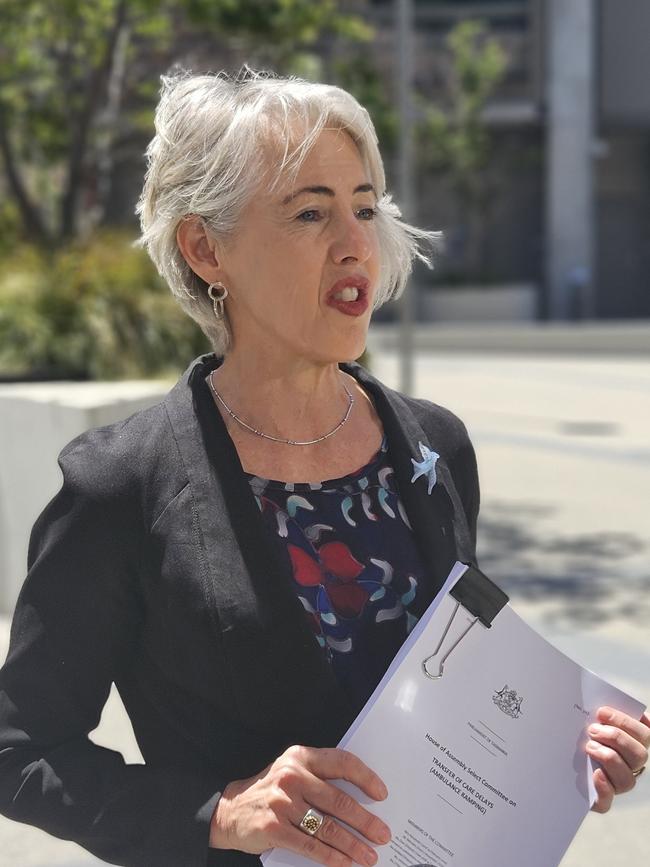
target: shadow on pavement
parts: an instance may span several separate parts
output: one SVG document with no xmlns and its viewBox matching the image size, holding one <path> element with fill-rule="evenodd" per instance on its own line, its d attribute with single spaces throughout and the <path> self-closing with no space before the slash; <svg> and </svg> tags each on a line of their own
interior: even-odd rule
<svg viewBox="0 0 650 867">
<path fill-rule="evenodd" d="M 650 614 L 650 571 L 647 558 L 642 556 L 648 547 L 647 541 L 631 533 L 611 532 L 570 535 L 566 533 L 559 534 L 544 526 L 544 520 L 551 517 L 555 511 L 554 507 L 533 503 L 492 501 L 482 510 L 479 525 L 478 559 L 480 567 L 516 601 L 521 600 L 543 606 L 545 619 L 563 625 L 572 622 L 584 628 L 614 619 L 624 619 L 634 623 L 646 623 Z"/>
</svg>

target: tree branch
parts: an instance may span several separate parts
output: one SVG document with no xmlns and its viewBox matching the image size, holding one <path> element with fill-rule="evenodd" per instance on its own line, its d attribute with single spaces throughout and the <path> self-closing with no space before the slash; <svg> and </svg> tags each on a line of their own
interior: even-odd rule
<svg viewBox="0 0 650 867">
<path fill-rule="evenodd" d="M 48 242 L 50 238 L 46 225 L 40 212 L 31 199 L 21 176 L 17 162 L 15 158 L 8 130 L 5 107 L 0 102 L 0 152 L 3 158 L 9 189 L 19 209 L 22 218 L 24 230 L 35 241 Z"/>
<path fill-rule="evenodd" d="M 118 125 L 120 109 L 126 75 L 128 46 L 130 33 L 128 25 L 125 25 L 120 32 L 116 41 L 114 60 L 108 80 L 107 91 L 107 102 L 101 121 L 102 133 L 97 143 L 96 163 L 96 197 L 94 223 L 99 223 L 103 219 L 111 187 L 115 142 Z"/>
<path fill-rule="evenodd" d="M 102 96 L 114 62 L 120 33 L 125 25 L 127 16 L 127 0 L 120 0 L 116 10 L 114 23 L 108 36 L 104 58 L 91 72 L 87 80 L 83 104 L 70 145 L 68 161 L 68 174 L 66 186 L 61 204 L 61 238 L 66 239 L 75 235 L 79 189 L 83 179 L 84 163 L 88 142 L 88 138 L 93 118 L 102 100 Z"/>
</svg>

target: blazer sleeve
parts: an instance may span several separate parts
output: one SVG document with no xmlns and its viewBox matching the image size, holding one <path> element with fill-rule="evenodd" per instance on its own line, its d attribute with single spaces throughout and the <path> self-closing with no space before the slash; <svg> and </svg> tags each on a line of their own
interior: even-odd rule
<svg viewBox="0 0 650 867">
<path fill-rule="evenodd" d="M 8 655 L 0 673 L 0 812 L 11 819 L 36 826 L 57 837 L 72 840 L 105 861 L 127 867 L 204 867 L 207 859 L 210 820 L 225 782 L 200 771 L 185 772 L 174 767 L 127 764 L 118 752 L 94 744 L 87 736 L 97 725 L 117 671 L 129 664 L 129 655 L 136 643 L 142 612 L 136 581 L 144 531 L 141 517 L 120 471 L 108 473 L 96 467 L 83 448 L 64 450 L 58 458 L 64 477 L 62 488 L 37 519 L 30 537 L 27 576 L 20 592 L 12 622 Z"/>
<path fill-rule="evenodd" d="M 476 558 L 477 532 L 477 526 L 480 503 L 480 489 L 476 454 L 465 425 L 458 420 L 459 430 L 455 440 L 455 448 L 449 463 L 450 471 L 462 502 L 469 529 L 474 557 L 474 563 L 478 566 Z"/>
</svg>

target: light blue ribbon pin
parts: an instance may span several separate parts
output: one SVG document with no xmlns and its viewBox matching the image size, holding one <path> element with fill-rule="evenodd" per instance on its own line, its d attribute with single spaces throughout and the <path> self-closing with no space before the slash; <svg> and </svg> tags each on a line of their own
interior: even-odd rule
<svg viewBox="0 0 650 867">
<path fill-rule="evenodd" d="M 420 442 L 418 442 L 419 447 L 423 460 L 419 462 L 412 458 L 412 462 L 414 469 L 414 474 L 411 480 L 412 484 L 421 476 L 426 476 L 428 480 L 428 494 L 430 494 L 437 480 L 436 471 L 436 463 L 439 457 L 439 454 L 431 450 Z"/>
</svg>

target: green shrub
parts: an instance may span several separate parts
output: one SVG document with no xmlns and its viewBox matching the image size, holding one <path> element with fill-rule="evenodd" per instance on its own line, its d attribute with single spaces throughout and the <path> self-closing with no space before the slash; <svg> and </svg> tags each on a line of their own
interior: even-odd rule
<svg viewBox="0 0 650 867">
<path fill-rule="evenodd" d="M 63 249 L 50 253 L 26 245 L 15 250 L 0 266 L 0 375 L 45 375 L 60 378 L 118 379 L 175 376 L 196 356 L 210 349 L 209 343 L 196 324 L 184 314 L 142 250 L 131 248 L 132 238 L 121 232 L 102 231 L 86 241 L 78 241 Z"/>
</svg>

